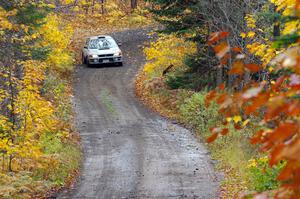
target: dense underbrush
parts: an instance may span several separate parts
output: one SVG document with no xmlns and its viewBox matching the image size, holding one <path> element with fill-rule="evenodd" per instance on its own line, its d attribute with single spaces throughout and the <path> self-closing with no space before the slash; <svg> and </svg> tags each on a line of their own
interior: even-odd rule
<svg viewBox="0 0 300 199">
<path fill-rule="evenodd" d="M 192 90 L 191 87 L 179 88 L 170 81 L 170 77 L 175 79 L 179 76 L 186 75 L 189 69 L 185 64 L 185 49 L 193 48 L 193 44 L 189 44 L 179 39 L 173 40 L 172 36 L 167 38 L 170 42 L 171 39 L 174 43 L 171 47 L 164 46 L 166 37 L 161 38 L 155 43 L 151 44 L 145 51 L 148 62 L 140 72 L 136 79 L 136 92 L 143 102 L 154 110 L 167 117 L 176 120 L 195 131 L 198 138 L 204 142 L 211 135 L 210 128 L 218 126 L 222 126 L 223 118 L 218 112 L 218 105 L 214 103 L 207 107 L 205 101 L 208 90 L 204 88 L 199 91 Z M 275 178 L 285 163 L 278 164 L 272 168 L 268 168 L 268 158 L 258 152 L 258 148 L 251 145 L 249 141 L 258 128 L 253 123 L 243 122 L 244 128 L 238 131 L 232 125 L 228 132 L 222 132 L 228 136 L 221 137 L 211 144 L 207 145 L 211 152 L 212 157 L 217 163 L 216 169 L 220 169 L 225 174 L 222 182 L 221 191 L 221 198 L 236 198 L 242 193 L 256 191 L 261 192 L 278 188 L 279 184 Z M 163 73 L 169 64 L 176 65 L 166 74 Z M 176 63 L 168 53 L 164 53 L 164 51 L 176 53 Z M 159 52 L 158 57 L 153 56 L 153 52 Z M 231 120 L 238 120 L 241 118 L 231 118 Z M 178 56 L 178 52 L 183 53 Z"/>
</svg>

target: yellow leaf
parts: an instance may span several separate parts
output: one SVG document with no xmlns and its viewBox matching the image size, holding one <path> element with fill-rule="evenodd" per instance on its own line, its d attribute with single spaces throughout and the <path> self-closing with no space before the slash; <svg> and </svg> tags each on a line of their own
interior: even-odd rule
<svg viewBox="0 0 300 199">
<path fill-rule="evenodd" d="M 232 118 L 235 123 L 237 123 L 241 121 L 242 121 L 242 120 L 241 116 L 235 116 Z"/>
<path fill-rule="evenodd" d="M 245 126 L 251 121 L 248 119 L 244 121 L 242 125 Z"/>
<path fill-rule="evenodd" d="M 257 34 L 255 32 L 251 31 L 249 32 L 248 32 L 247 36 L 248 38 L 252 38 Z"/>
<path fill-rule="evenodd" d="M 233 118 L 230 117 L 226 118 L 227 123 L 228 122 L 231 122 L 233 120 L 231 119 Z"/>
<path fill-rule="evenodd" d="M 246 36 L 246 32 L 245 34 L 244 32 L 239 35 L 243 38 L 247 37 Z"/>
</svg>

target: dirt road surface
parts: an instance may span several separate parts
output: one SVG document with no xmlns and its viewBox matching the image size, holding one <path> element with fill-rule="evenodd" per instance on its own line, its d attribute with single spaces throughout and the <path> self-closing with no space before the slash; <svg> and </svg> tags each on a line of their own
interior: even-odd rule
<svg viewBox="0 0 300 199">
<path fill-rule="evenodd" d="M 116 39 L 122 41 L 122 48 L 125 58 L 124 67 L 116 67 L 112 66 L 89 68 L 82 66 L 78 69 L 75 90 L 75 105 L 77 126 L 82 138 L 84 153 L 84 161 L 80 180 L 73 188 L 60 194 L 57 198 L 86 199 L 154 199 L 201 198 L 210 199 L 217 198 L 218 193 L 218 178 L 215 172 L 207 151 L 203 145 L 197 141 L 190 131 L 157 115 L 142 105 L 134 95 L 134 78 L 139 69 L 144 63 L 142 47 L 149 39 L 147 35 L 148 30 L 140 29 L 138 30 L 131 30 L 113 34 Z"/>
</svg>

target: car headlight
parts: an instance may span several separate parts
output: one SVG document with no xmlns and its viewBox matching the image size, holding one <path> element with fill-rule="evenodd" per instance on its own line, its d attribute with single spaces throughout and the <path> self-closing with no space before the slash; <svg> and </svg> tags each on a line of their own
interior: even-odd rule
<svg viewBox="0 0 300 199">
<path fill-rule="evenodd" d="M 115 53 L 114 52 L 114 56 L 122 56 L 122 52 L 120 51 Z"/>
<path fill-rule="evenodd" d="M 99 56 L 97 55 L 89 55 L 89 58 L 97 58 Z"/>
</svg>

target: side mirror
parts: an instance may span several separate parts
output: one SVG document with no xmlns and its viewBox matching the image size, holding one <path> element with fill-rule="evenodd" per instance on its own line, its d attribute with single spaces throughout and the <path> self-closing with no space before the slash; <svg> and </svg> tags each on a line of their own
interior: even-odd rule
<svg viewBox="0 0 300 199">
<path fill-rule="evenodd" d="M 122 43 L 120 42 L 117 43 L 118 46 L 122 46 Z"/>
</svg>

